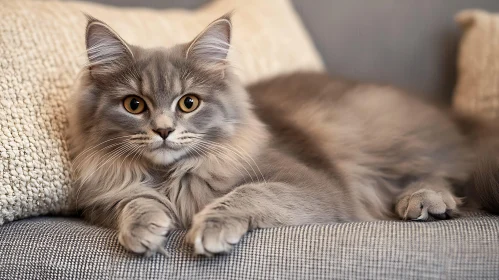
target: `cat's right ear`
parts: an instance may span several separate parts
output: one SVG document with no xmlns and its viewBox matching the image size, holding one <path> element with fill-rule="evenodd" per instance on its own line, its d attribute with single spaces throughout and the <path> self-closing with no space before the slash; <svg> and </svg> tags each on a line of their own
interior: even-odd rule
<svg viewBox="0 0 499 280">
<path fill-rule="evenodd" d="M 205 67 L 210 70 L 223 72 L 228 65 L 227 57 L 230 48 L 232 28 L 231 17 L 231 13 L 229 13 L 224 15 L 210 24 L 190 43 L 186 51 L 186 58 L 195 60 L 200 65 Z"/>
<path fill-rule="evenodd" d="M 133 53 L 128 45 L 113 29 L 103 22 L 90 16 L 86 15 L 88 20 L 86 31 L 86 42 L 87 56 L 89 61 L 88 68 L 92 76 L 104 75 L 115 72 L 127 66 L 133 59 Z"/>
</svg>

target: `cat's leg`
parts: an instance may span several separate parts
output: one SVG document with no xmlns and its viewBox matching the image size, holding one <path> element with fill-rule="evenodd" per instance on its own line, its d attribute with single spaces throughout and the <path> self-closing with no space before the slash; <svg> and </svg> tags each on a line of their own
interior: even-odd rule
<svg viewBox="0 0 499 280">
<path fill-rule="evenodd" d="M 162 203 L 155 199 L 151 198 L 140 197 L 132 200 L 124 206 L 119 218 L 119 227 L 118 240 L 127 249 L 135 253 L 150 255 L 158 251 L 163 253 L 163 247 L 166 235 L 170 230 L 174 228 L 174 223 L 169 212 Z"/>
<path fill-rule="evenodd" d="M 431 216 L 437 219 L 447 219 L 452 217 L 458 213 L 458 207 L 461 203 L 461 200 L 453 194 L 451 185 L 447 180 L 437 177 L 426 178 L 412 183 L 406 187 L 401 195 L 397 199 L 395 205 L 396 214 L 401 218 L 405 220 L 413 220 L 422 221 L 426 220 Z"/>
<path fill-rule="evenodd" d="M 311 201 L 309 196 L 293 186 L 281 183 L 260 183 L 240 186 L 228 194 L 214 201 L 194 216 L 191 228 L 187 235 L 187 241 L 193 245 L 196 254 L 209 256 L 215 254 L 229 252 L 247 231 L 257 228 L 264 228 L 288 225 L 297 225 L 309 223 L 314 221 L 321 222 L 319 216 L 327 216 L 328 209 Z"/>
<path fill-rule="evenodd" d="M 143 186 L 138 185 L 119 190 L 111 190 L 107 192 L 98 194 L 88 194 L 79 200 L 84 216 L 92 222 L 117 229 L 119 242 L 129 251 L 140 254 L 151 255 L 158 251 L 162 253 L 166 234 L 176 225 L 176 216 L 173 208 L 170 203 L 165 197 L 154 190 Z"/>
</svg>

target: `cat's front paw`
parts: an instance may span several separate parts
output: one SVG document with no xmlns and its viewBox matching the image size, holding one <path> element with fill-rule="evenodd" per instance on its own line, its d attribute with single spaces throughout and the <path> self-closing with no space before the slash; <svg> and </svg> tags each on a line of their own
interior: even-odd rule
<svg viewBox="0 0 499 280">
<path fill-rule="evenodd" d="M 173 222 L 165 212 L 160 207 L 156 207 L 154 203 L 144 204 L 144 201 L 131 201 L 123 211 L 122 217 L 119 228 L 118 239 L 121 244 L 128 250 L 134 253 L 150 256 L 157 252 L 165 253 L 163 248 L 167 232 L 168 233 L 173 227 Z"/>
<path fill-rule="evenodd" d="M 235 217 L 223 212 L 218 212 L 214 210 L 205 209 L 194 216 L 192 226 L 187 235 L 186 238 L 189 243 L 193 245 L 195 254 L 199 255 L 210 256 L 217 254 L 221 254 L 230 252 L 233 246 L 239 242 L 241 238 L 248 230 L 248 219 Z"/>
<path fill-rule="evenodd" d="M 396 211 L 400 218 L 407 220 L 425 221 L 432 217 L 436 219 L 448 219 L 458 214 L 457 206 L 461 203 L 460 199 L 454 196 L 449 191 L 439 192 L 429 189 L 420 189 L 413 193 L 400 198 L 396 205 Z"/>
</svg>

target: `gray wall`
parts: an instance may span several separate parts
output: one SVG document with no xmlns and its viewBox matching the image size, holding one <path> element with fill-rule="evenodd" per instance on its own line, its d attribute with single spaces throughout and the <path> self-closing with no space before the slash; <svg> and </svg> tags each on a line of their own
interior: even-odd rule
<svg viewBox="0 0 499 280">
<path fill-rule="evenodd" d="M 455 61 L 459 31 L 453 19 L 456 12 L 468 8 L 480 8 L 499 12 L 499 0 L 296 0 L 292 1 L 305 23 L 325 61 L 328 69 L 333 74 L 353 79 L 393 84 L 419 93 L 436 100 L 449 102 L 455 82 Z M 98 2 L 124 6 L 145 6 L 157 8 L 180 7 L 195 8 L 208 0 L 93 0 Z"/>
</svg>

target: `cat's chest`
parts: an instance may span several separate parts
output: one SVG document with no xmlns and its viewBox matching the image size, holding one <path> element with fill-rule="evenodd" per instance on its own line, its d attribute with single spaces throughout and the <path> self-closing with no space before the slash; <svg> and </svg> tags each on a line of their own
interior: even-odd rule
<svg viewBox="0 0 499 280">
<path fill-rule="evenodd" d="M 221 178 L 214 176 L 207 177 L 191 172 L 186 172 L 175 176 L 171 176 L 163 185 L 162 190 L 171 202 L 175 209 L 183 227 L 188 227 L 190 224 L 193 216 L 211 202 L 217 198 L 222 196 L 229 192 L 232 188 Z"/>
<path fill-rule="evenodd" d="M 214 160 L 194 161 L 187 161 L 180 164 L 171 169 L 155 171 L 153 178 L 160 178 L 155 186 L 159 192 L 167 196 L 175 210 L 182 226 L 188 227 L 194 215 L 216 199 L 226 194 L 245 181 L 245 177 L 241 176 L 241 169 L 242 164 L 234 163 L 234 161 L 219 159 Z"/>
</svg>

